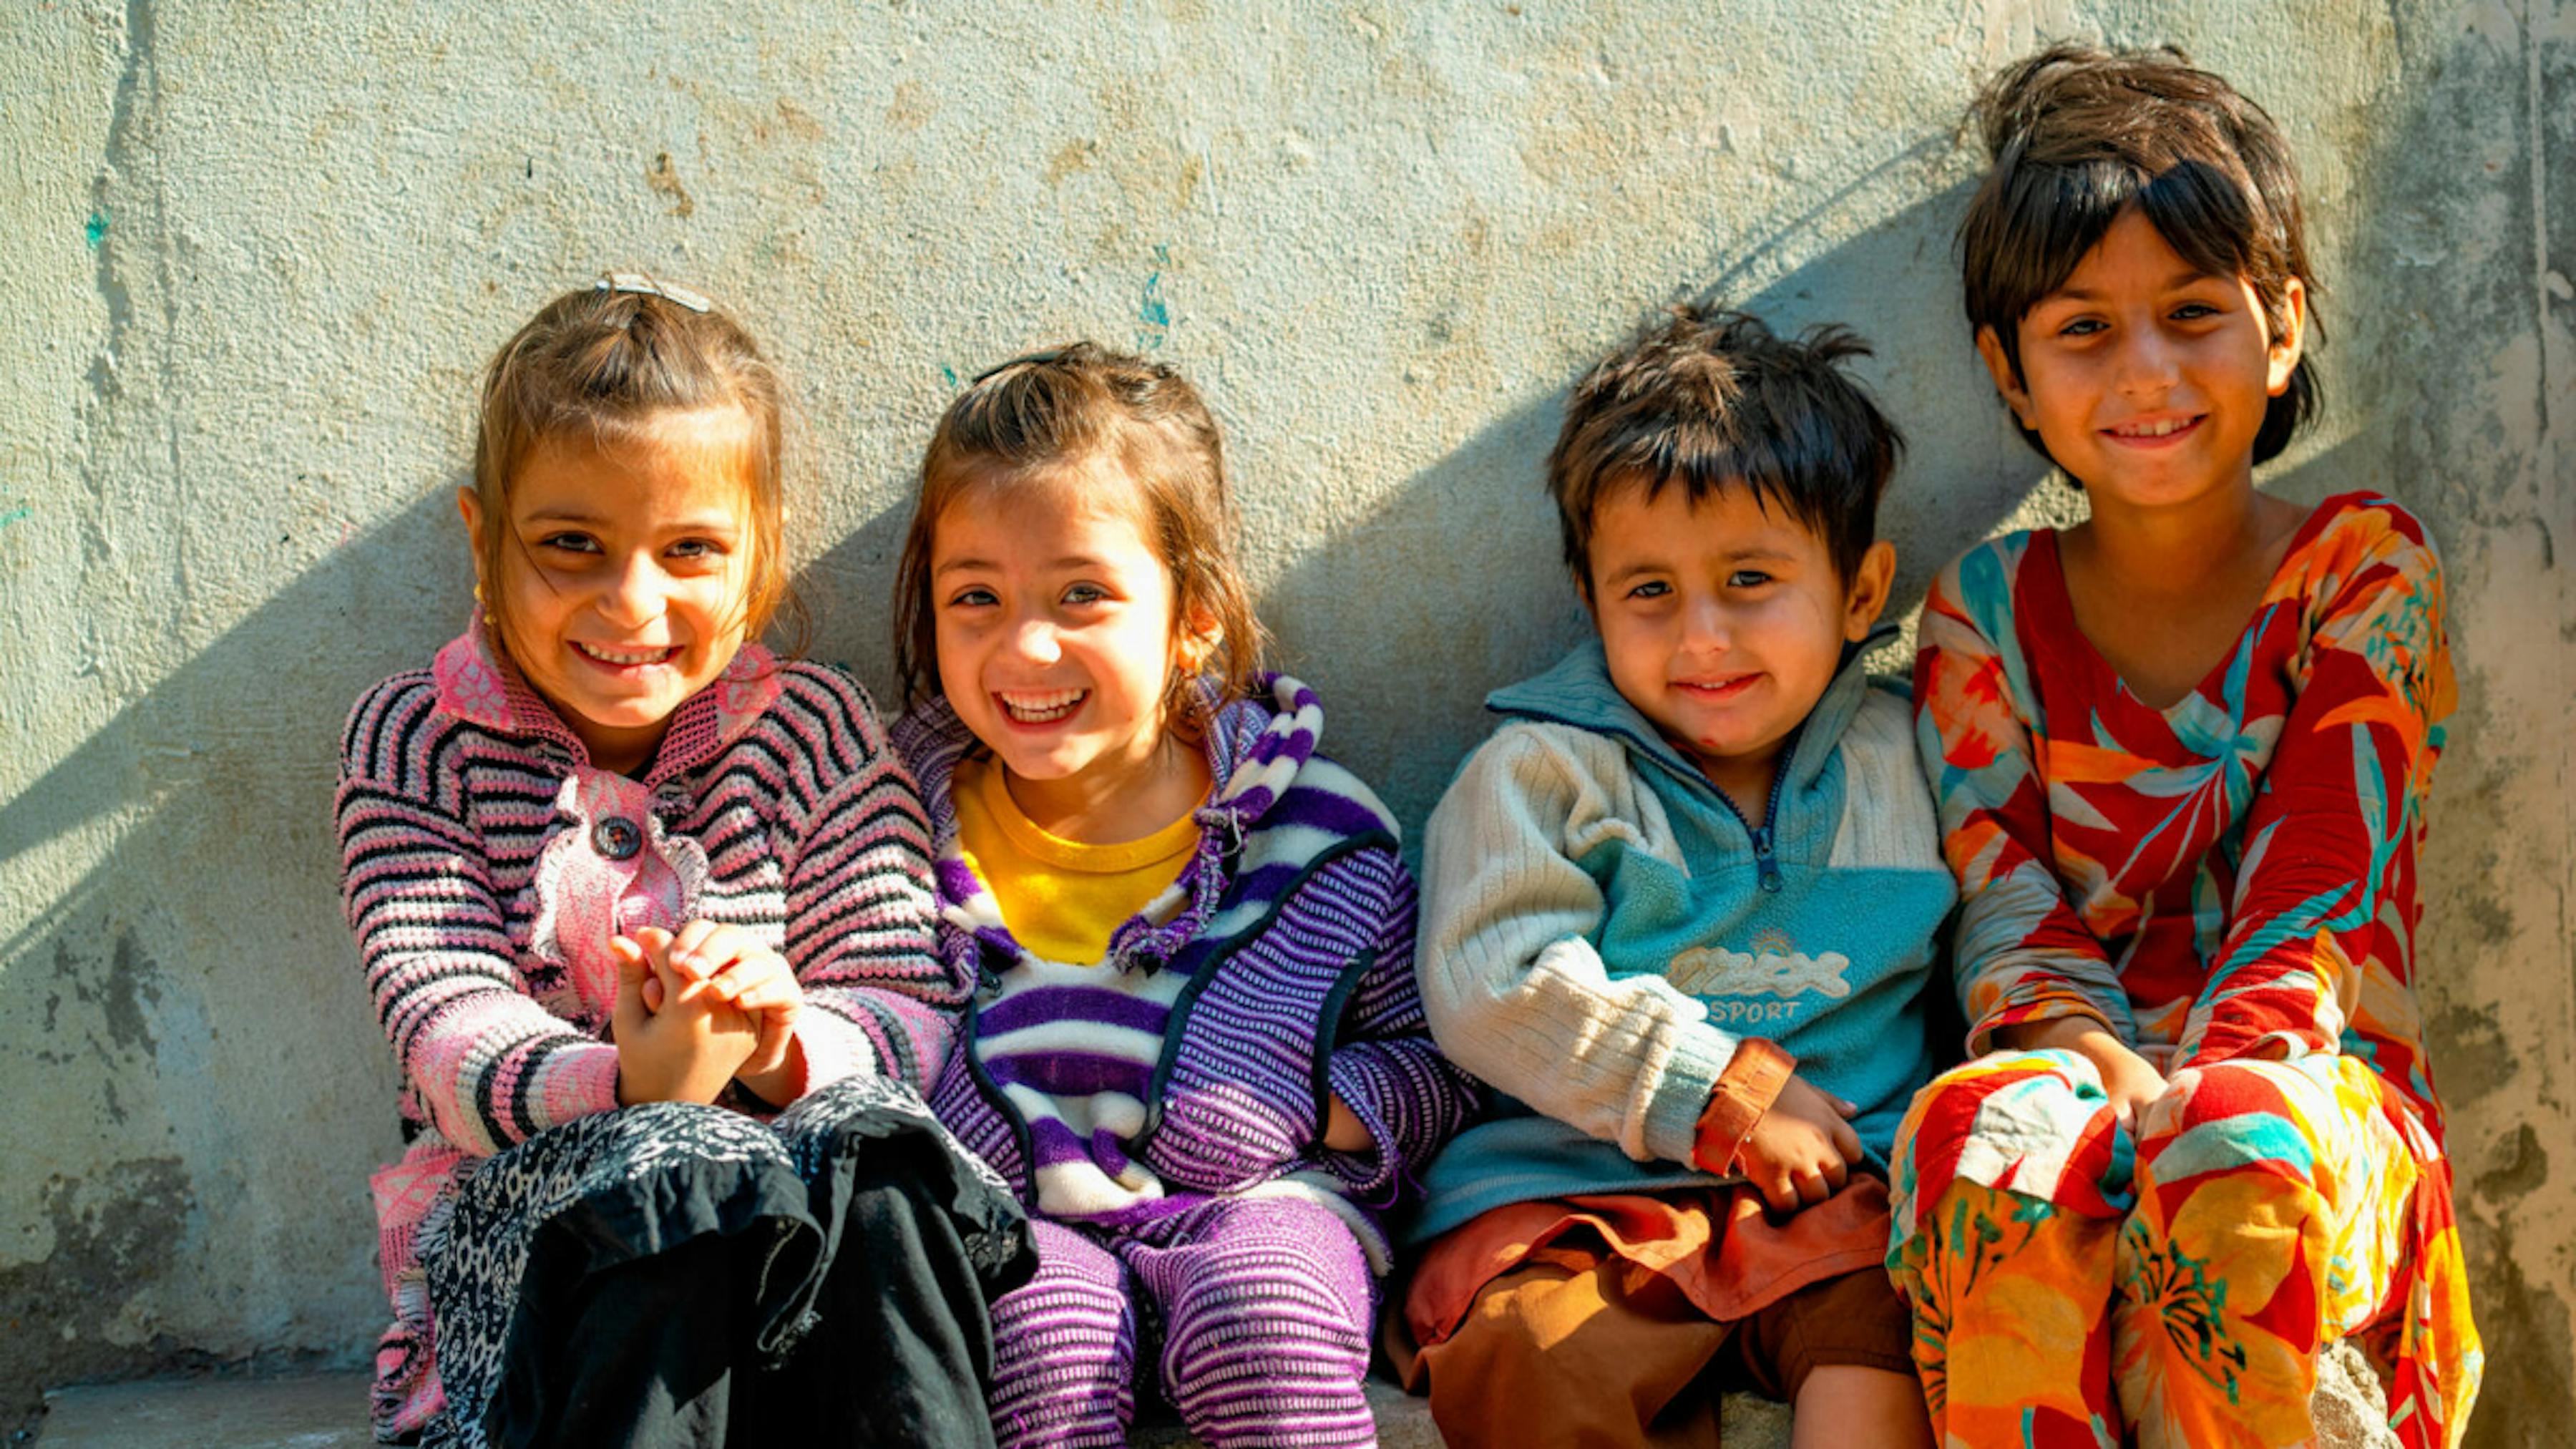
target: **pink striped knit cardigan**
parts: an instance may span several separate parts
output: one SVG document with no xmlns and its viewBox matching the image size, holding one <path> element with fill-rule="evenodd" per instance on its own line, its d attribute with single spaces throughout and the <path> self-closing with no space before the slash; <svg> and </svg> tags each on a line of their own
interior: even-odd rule
<svg viewBox="0 0 2576 1449">
<path fill-rule="evenodd" d="M 405 1156 L 374 1177 L 385 1277 L 398 1319 L 378 1355 L 379 1409 L 424 1417 L 437 1408 L 428 1313 L 414 1252 L 415 1231 L 465 1158 L 488 1156 L 559 1123 L 617 1107 L 616 1049 L 604 1037 L 613 991 L 561 943 L 577 907 L 551 888 L 569 851 L 654 865 L 680 921 L 700 916 L 746 929 L 788 958 L 806 993 L 799 1030 L 809 1089 L 858 1071 L 921 1085 L 942 1063 L 970 985 L 936 953 L 927 825 L 911 780 L 886 744 L 863 691 L 841 673 L 745 646 L 724 676 L 682 704 L 648 772 L 634 781 L 591 768 L 579 737 L 492 652 L 479 626 L 441 650 L 432 669 L 395 675 L 358 700 L 344 737 L 337 807 L 346 905 L 377 1014 L 401 1067 Z"/>
</svg>

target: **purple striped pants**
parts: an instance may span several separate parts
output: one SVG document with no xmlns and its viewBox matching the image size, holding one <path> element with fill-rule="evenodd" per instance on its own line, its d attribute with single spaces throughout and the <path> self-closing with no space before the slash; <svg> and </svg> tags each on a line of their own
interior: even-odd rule
<svg viewBox="0 0 2576 1449">
<path fill-rule="evenodd" d="M 1159 1374 L 1163 1393 L 1192 1432 L 1214 1449 L 1277 1446 L 1316 1449 L 1375 1445 L 1375 1428 L 1361 1385 L 1369 1360 L 1372 1284 L 1360 1245 L 1344 1222 L 1324 1205 L 1292 1198 L 1216 1198 L 1145 1225 L 1107 1233 L 1031 1218 L 1039 1265 L 1034 1279 L 991 1304 L 996 1342 L 992 1414 L 1000 1449 L 1122 1449 L 1134 1408 L 1140 1296 L 1160 1331 Z"/>
</svg>

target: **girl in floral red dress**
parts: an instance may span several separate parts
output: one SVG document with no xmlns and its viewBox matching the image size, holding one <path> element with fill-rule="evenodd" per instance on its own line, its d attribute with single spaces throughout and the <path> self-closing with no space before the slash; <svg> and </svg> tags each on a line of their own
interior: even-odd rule
<svg viewBox="0 0 2576 1449">
<path fill-rule="evenodd" d="M 2311 281 L 2290 157 L 2270 119 L 2223 82 L 2168 53 L 2114 55 L 2061 47 L 2006 70 L 1978 106 L 1994 165 L 1963 229 L 1969 311 L 1979 349 L 2026 437 L 2087 493 L 2090 521 L 1983 543 L 1941 574 L 1924 611 L 1916 679 L 1919 738 L 1963 896 L 1955 960 L 1974 1059 L 1924 1089 L 1899 1131 L 1891 1269 L 1914 1307 L 1917 1361 L 1944 1442 L 1973 1445 L 2306 1444 L 2318 1354 L 2342 1338 L 2356 1339 L 2388 1378 L 2390 1424 L 2410 1447 L 2459 1442 L 2481 1370 L 2413 976 L 2423 804 L 2452 696 L 2439 564 L 2421 523 L 2393 500 L 2350 492 L 2308 509 L 2256 491 L 2252 475 L 2313 411 Z"/>
</svg>

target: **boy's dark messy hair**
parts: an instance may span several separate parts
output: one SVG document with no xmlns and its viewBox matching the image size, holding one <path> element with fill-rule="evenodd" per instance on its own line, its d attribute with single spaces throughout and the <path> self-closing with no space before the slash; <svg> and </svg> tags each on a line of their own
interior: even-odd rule
<svg viewBox="0 0 2576 1449">
<path fill-rule="evenodd" d="M 1745 313 L 1678 306 L 1588 373 L 1576 386 L 1547 466 L 1547 488 L 1558 509 L 1566 564 L 1590 598 L 1589 545 L 1600 500 L 1620 486 L 1641 485 L 1650 501 L 1669 486 L 1680 485 L 1693 503 L 1731 487 L 1748 486 L 1764 509 L 1776 505 L 1823 540 L 1839 577 L 1848 583 L 1874 539 L 1876 508 L 1904 445 L 1901 435 L 1839 364 L 1870 351 L 1847 327 L 1819 325 L 1793 341 L 1776 336 L 1760 319 Z"/>
<path fill-rule="evenodd" d="M 1991 78 L 1970 112 L 1993 164 L 1960 227 L 1965 307 L 1972 330 L 1992 329 L 2017 382 L 2022 375 L 2017 326 L 2034 306 L 2061 287 L 2125 209 L 2135 205 L 2181 258 L 2205 275 L 2245 278 L 2260 300 L 2274 341 L 2288 330 L 2288 283 L 2298 278 L 2310 300 L 2306 345 L 2320 341 L 2313 314 L 2318 288 L 2306 253 L 2297 178 L 2287 146 L 2270 116 L 2216 75 L 2193 67 L 2178 48 L 2123 53 L 2061 44 L 2008 66 Z M 2252 452 L 2258 464 L 2279 454 L 2322 401 L 2314 369 L 2303 354 L 2285 393 L 2270 400 Z M 2024 428 L 2025 442 L 2048 457 L 2038 433 Z"/>
</svg>

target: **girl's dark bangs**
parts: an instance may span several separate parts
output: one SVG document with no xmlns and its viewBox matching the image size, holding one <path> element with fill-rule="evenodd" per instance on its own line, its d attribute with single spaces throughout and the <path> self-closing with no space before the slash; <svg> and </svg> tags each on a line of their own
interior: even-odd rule
<svg viewBox="0 0 2576 1449">
<path fill-rule="evenodd" d="M 2198 160 L 2183 160 L 2149 180 L 2137 196 L 2141 210 L 2168 245 L 2200 274 L 2218 277 L 2236 277 L 2253 273 L 2255 213 L 2242 191 L 2221 169 Z"/>
<path fill-rule="evenodd" d="M 1997 312 L 2016 321 L 2066 282 L 2083 258 L 2098 244 L 2120 214 L 2148 187 L 2138 171 L 2114 159 L 2102 158 L 2069 165 L 2034 167 L 2024 173 L 2031 183 L 2014 188 L 2009 234 L 2001 250 L 2002 256 L 2023 259 Z"/>
</svg>

